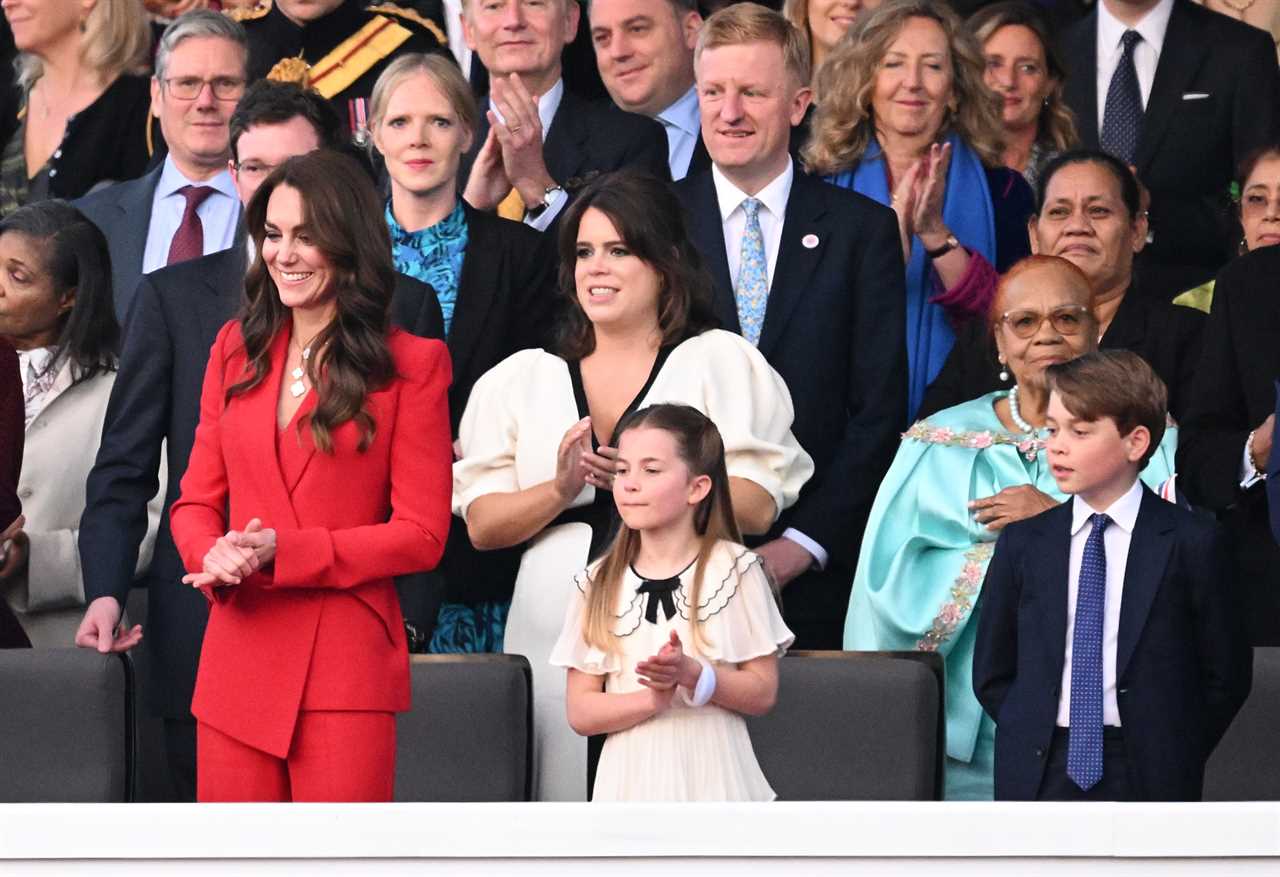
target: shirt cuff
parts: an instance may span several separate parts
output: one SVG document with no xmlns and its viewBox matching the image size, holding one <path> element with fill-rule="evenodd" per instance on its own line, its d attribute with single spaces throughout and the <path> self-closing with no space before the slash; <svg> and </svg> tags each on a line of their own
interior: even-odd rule
<svg viewBox="0 0 1280 877">
<path fill-rule="evenodd" d="M 814 563 L 819 570 L 825 569 L 829 558 L 825 549 L 805 534 L 793 528 L 787 528 L 782 534 L 782 538 L 788 539 L 806 550 L 814 559 Z"/>
<path fill-rule="evenodd" d="M 1248 440 L 1246 442 L 1242 453 L 1240 471 L 1240 489 L 1247 490 L 1264 478 L 1264 474 L 1258 471 L 1250 458 Z"/>
<path fill-rule="evenodd" d="M 526 214 L 525 224 L 541 232 L 547 230 L 564 207 L 568 199 L 567 193 L 561 189 L 553 192 L 548 201 L 548 206 L 535 217 Z"/>
</svg>

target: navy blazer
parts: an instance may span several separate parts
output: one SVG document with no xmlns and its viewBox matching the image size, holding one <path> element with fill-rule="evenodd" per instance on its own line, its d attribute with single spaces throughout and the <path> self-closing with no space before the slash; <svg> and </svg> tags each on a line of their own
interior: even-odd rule
<svg viewBox="0 0 1280 877">
<path fill-rule="evenodd" d="M 146 664 L 155 677 L 147 681 L 150 711 L 168 718 L 187 718 L 209 603 L 200 592 L 179 583 L 186 571 L 171 537 L 168 508 L 178 496 L 198 425 L 200 396 L 211 346 L 220 328 L 235 315 L 243 296 L 247 249 L 240 246 L 160 269 L 143 277 L 124 326 L 118 374 L 110 396 L 97 456 L 86 483 L 86 505 L 77 542 L 82 563 L 86 601 L 112 595 L 123 607 L 134 578 L 137 553 L 147 527 L 146 505 L 159 488 L 157 474 L 162 448 L 167 455 L 169 482 L 152 562 L 143 582 L 149 589 L 148 620 L 143 646 L 154 658 Z M 439 305 L 431 287 L 399 274 L 392 304 L 392 322 L 416 334 L 437 338 L 444 334 Z"/>
<path fill-rule="evenodd" d="M 1249 693 L 1252 668 L 1251 651 L 1239 623 L 1218 526 L 1161 499 L 1145 486 L 1126 564 L 1117 646 L 1116 689 L 1130 782 L 1140 800 L 1199 800 L 1205 762 Z M 997 725 L 995 749 L 995 797 L 1002 800 L 1035 800 L 1057 718 L 1065 654 L 1072 505 L 1069 501 L 1029 519 L 1009 525 L 999 537 L 975 612 L 979 618 L 972 679 L 976 696 Z"/>
<path fill-rule="evenodd" d="M 903 261 L 896 218 L 891 210 L 863 196 L 807 176 L 797 167 L 785 214 L 781 241 L 758 348 L 789 386 L 795 411 L 793 434 L 815 461 L 816 474 L 806 483 L 796 504 L 781 515 L 770 536 L 792 526 L 824 547 L 832 561 L 825 574 L 808 573 L 786 587 L 786 615 L 842 628 L 861 535 L 879 484 L 895 452 L 906 406 L 905 298 Z M 686 178 L 675 186 L 689 219 L 689 235 L 713 277 L 713 308 L 723 328 L 740 332 L 719 207 L 711 171 Z M 821 647 L 840 648 L 837 640 Z"/>
</svg>

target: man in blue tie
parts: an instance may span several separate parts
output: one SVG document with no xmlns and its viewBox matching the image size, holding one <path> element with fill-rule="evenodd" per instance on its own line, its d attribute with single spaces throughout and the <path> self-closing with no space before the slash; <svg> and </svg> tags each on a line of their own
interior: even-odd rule
<svg viewBox="0 0 1280 877">
<path fill-rule="evenodd" d="M 1008 526 L 1000 536 L 983 585 L 973 675 L 975 695 L 996 723 L 995 796 L 997 800 L 1199 800 L 1206 761 L 1250 690 L 1251 651 L 1241 629 L 1218 526 L 1159 498 L 1137 479 L 1163 436 L 1166 418 L 1166 388 L 1143 359 L 1129 351 L 1103 351 L 1049 368 L 1048 456 L 1055 481 L 1073 499 L 1037 516 Z"/>
</svg>

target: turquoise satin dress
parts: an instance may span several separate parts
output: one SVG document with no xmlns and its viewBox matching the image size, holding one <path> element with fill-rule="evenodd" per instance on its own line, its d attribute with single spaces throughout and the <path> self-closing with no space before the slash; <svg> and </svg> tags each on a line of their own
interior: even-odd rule
<svg viewBox="0 0 1280 877">
<path fill-rule="evenodd" d="M 1042 441 L 1005 430 L 992 406 L 1008 392 L 998 391 L 940 412 L 906 431 L 895 458 L 880 487 L 865 532 L 845 626 L 844 647 L 850 650 L 916 650 L 941 652 L 946 664 L 946 798 L 950 800 L 990 800 L 993 796 L 994 723 L 983 712 L 972 690 L 972 668 L 977 622 L 973 611 L 998 534 L 975 522 L 967 502 L 991 496 L 1008 487 L 1029 484 L 1060 501 L 1065 499 L 1051 476 Z M 1177 429 L 1171 426 L 1140 478 L 1155 490 L 1173 474 Z"/>
</svg>

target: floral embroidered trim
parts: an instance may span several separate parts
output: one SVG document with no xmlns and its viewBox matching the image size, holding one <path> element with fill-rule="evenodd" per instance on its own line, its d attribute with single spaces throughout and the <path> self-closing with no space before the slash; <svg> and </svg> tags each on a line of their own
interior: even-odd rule
<svg viewBox="0 0 1280 877">
<path fill-rule="evenodd" d="M 956 431 L 946 427 L 933 427 L 926 421 L 919 421 L 900 436 L 904 439 L 909 439 L 921 442 L 976 449 L 983 449 L 998 445 L 1013 445 L 1029 461 L 1034 461 L 1037 455 L 1046 445 L 1046 440 L 1034 435 L 1018 435 L 1006 432 L 980 431 Z"/>
<path fill-rule="evenodd" d="M 952 584 L 950 601 L 942 605 L 930 628 L 916 644 L 916 650 L 935 652 L 952 636 L 972 611 L 974 599 L 982 583 L 987 565 L 994 550 L 994 542 L 983 542 L 975 545 L 964 554 L 964 562 L 961 571 Z"/>
</svg>

